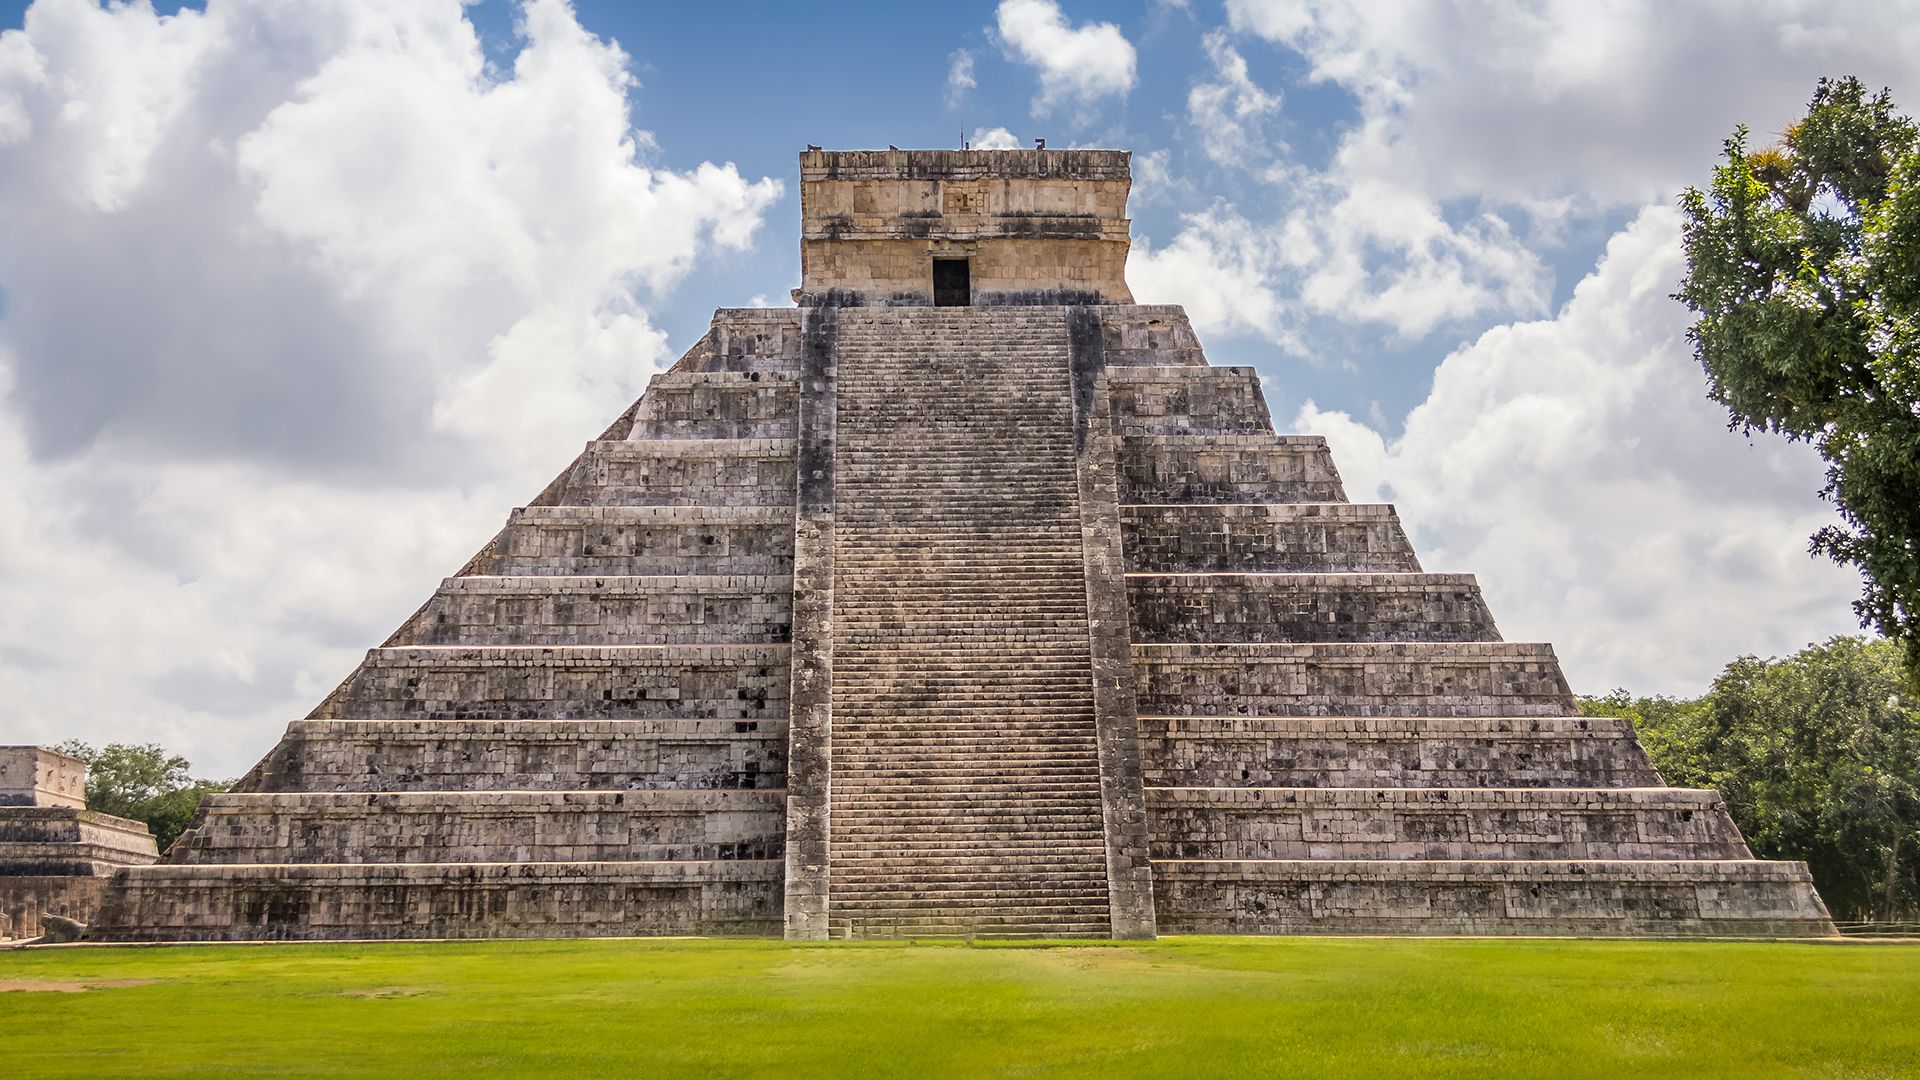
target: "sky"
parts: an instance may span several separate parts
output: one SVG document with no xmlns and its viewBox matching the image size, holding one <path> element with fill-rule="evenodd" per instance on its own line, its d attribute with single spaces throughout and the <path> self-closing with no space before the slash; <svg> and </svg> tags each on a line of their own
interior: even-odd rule
<svg viewBox="0 0 1920 1080">
<path fill-rule="evenodd" d="M 1737 654 L 1776 655 L 1854 628 L 1855 574 L 1807 556 L 1807 536 L 1833 517 L 1810 449 L 1729 432 L 1685 341 L 1677 193 L 1707 180 L 1723 139 L 1744 123 L 1764 142 L 1798 116 L 1820 75 L 1852 74 L 1920 103 L 1920 3 L 1913 0 L 1538 0 L 1288 0 L 702 5 L 546 0 L 209 0 L 197 3 L 0 2 L 0 742 L 157 741 L 188 755 L 202 776 L 243 772 L 689 345 L 720 306 L 784 305 L 798 277 L 797 153 L 808 143 L 829 147 L 1100 146 L 1134 151 L 1132 286 L 1140 302 L 1184 304 L 1214 363 L 1257 367 L 1281 430 L 1326 434 L 1353 499 L 1396 502 L 1429 571 L 1476 572 L 1507 639 L 1553 641 L 1576 691 L 1696 694 Z"/>
</svg>

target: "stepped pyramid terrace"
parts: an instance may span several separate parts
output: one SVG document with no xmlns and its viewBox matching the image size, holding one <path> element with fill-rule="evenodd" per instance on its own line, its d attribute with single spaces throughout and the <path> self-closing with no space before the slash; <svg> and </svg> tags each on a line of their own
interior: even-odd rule
<svg viewBox="0 0 1920 1080">
<path fill-rule="evenodd" d="M 756 933 L 801 939 L 981 934 L 1140 938 L 1169 933 L 1821 935 L 1833 930 L 1803 864 L 1755 860 L 1716 792 L 1665 787 L 1624 720 L 1580 717 L 1550 645 L 1503 640 L 1472 576 L 1424 572 L 1391 505 L 1349 503 L 1324 440 L 1276 432 L 1252 368 L 1210 366 L 1181 308 L 1135 304 L 1124 280 L 1130 157 L 1122 151 L 809 151 L 801 156 L 803 274 L 794 309 L 720 309 L 709 331 L 278 744 L 229 794 L 214 796 L 160 864 L 119 869 L 91 932 L 109 941 Z"/>
<path fill-rule="evenodd" d="M 157 859 L 156 843 L 145 823 L 86 809 L 87 763 L 64 752 L 31 746 L 0 746 L 0 939 L 40 937 L 44 916 L 56 916 L 84 922 L 93 917 L 116 869 L 152 863 Z"/>
</svg>

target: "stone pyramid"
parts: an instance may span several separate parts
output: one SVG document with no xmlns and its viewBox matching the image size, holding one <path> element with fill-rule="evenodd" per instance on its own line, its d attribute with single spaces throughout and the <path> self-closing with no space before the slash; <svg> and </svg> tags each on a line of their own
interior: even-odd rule
<svg viewBox="0 0 1920 1080">
<path fill-rule="evenodd" d="M 257 766 L 231 794 L 215 797 L 161 865 L 121 871 L 95 930 L 108 939 L 369 938 L 739 933 L 811 938 L 973 933 L 1145 937 L 1157 932 L 1790 935 L 1832 932 L 1803 864 L 1754 860 L 1716 792 L 1666 788 L 1623 721 L 1579 717 L 1550 646 L 1502 640 L 1471 576 L 1423 573 L 1391 506 L 1349 503 L 1322 438 L 1275 434 L 1253 370 L 1209 366 L 1180 308 L 1134 305 L 1126 286 L 1128 154 L 1108 151 L 810 152 L 802 155 L 803 278 L 796 309 L 721 309 L 708 333 Z"/>
</svg>

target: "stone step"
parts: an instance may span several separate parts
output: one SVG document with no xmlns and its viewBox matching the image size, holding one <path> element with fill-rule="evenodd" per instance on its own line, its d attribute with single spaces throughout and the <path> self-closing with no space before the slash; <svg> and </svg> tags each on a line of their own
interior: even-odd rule
<svg viewBox="0 0 1920 1080">
<path fill-rule="evenodd" d="M 1472 575 L 1432 574 L 1135 573 L 1126 576 L 1134 643 L 1265 642 L 1498 641 L 1500 636 Z"/>
<path fill-rule="evenodd" d="M 200 863 L 462 863 L 485 862 L 560 863 L 621 861 L 771 859 L 783 856 L 785 791 L 502 791 L 347 793 L 241 793 L 207 796 L 195 821 L 176 846 L 174 858 Z"/>
<path fill-rule="evenodd" d="M 804 313 L 798 308 L 724 308 L 716 311 L 708 334 L 702 342 L 708 347 L 698 361 L 699 370 L 749 371 L 797 371 L 804 340 Z"/>
<path fill-rule="evenodd" d="M 515 511 L 506 527 L 464 573 L 502 576 L 535 575 L 786 575 L 792 570 L 793 512 L 789 507 L 607 507 L 531 506 Z"/>
<path fill-rule="evenodd" d="M 0 865 L 4 865 L 6 873 L 0 873 L 0 884 L 10 879 L 29 877 L 107 877 L 124 865 L 151 863 L 157 856 L 152 838 L 148 837 L 143 850 L 128 850 L 129 845 L 93 842 L 0 841 Z"/>
<path fill-rule="evenodd" d="M 1148 788 L 1147 796 L 1153 856 L 1170 859 L 1751 859 L 1751 854 L 1717 792 L 1654 787 L 1625 789 L 1466 788 L 1439 789 L 1375 788 Z"/>
<path fill-rule="evenodd" d="M 1662 783 L 1626 721 L 1614 718 L 1566 716 L 1531 717 L 1167 716 L 1142 715 L 1137 719 L 1145 780 L 1151 786 L 1352 787 L 1647 787 Z"/>
<path fill-rule="evenodd" d="M 119 871 L 89 935 L 102 941 L 510 938 L 778 933 L 781 914 L 782 860 L 763 860 L 548 863 L 390 864 L 254 864 L 160 865 Z"/>
<path fill-rule="evenodd" d="M 798 380 L 796 376 L 757 371 L 735 372 L 671 371 L 655 376 L 634 411 L 631 438 L 792 438 L 796 432 Z"/>
<path fill-rule="evenodd" d="M 649 505 L 792 506 L 795 492 L 794 438 L 705 438 L 683 439 L 645 438 L 591 441 L 551 494 L 560 504 L 610 506 Z"/>
<path fill-rule="evenodd" d="M 1834 931 L 1803 863 L 1737 860 L 1155 860 L 1155 909 L 1160 933 L 1573 935 L 1582 936 L 1825 936 Z"/>
<path fill-rule="evenodd" d="M 1116 432 L 1123 436 L 1171 435 L 1272 434 L 1272 424 L 1256 370 L 1246 367 L 1157 366 L 1109 368 L 1102 376 L 1113 414 Z"/>
<path fill-rule="evenodd" d="M 1105 930 L 1106 861 L 1098 766 L 1092 738 L 1092 669 L 1065 315 L 1060 311 L 996 332 L 971 314 L 874 320 L 843 311 L 839 328 L 836 419 L 829 921 L 851 931 L 864 904 L 947 919 L 958 897 L 999 909 L 1025 931 Z M 1042 757 L 956 755 L 938 743 L 947 738 L 1043 752 Z M 1051 896 L 1073 896 L 1063 923 Z M 1066 754 L 1057 740 L 1070 732 L 1076 739 Z M 943 925 L 967 933 L 963 920 Z"/>
<path fill-rule="evenodd" d="M 1169 435 L 1121 438 L 1116 449 L 1120 501 L 1124 504 L 1209 503 L 1284 503 L 1345 501 L 1345 495 L 1324 439 L 1318 436 L 1282 436 L 1260 435 L 1212 436 Z"/>
<path fill-rule="evenodd" d="M 470 576 L 446 579 L 431 601 L 387 642 L 387 646 L 444 645 L 725 644 L 782 643 L 789 639 L 792 578 L 785 575 L 710 575 Z"/>
<path fill-rule="evenodd" d="M 1262 503 L 1121 506 L 1121 532 L 1129 572 L 1417 572 L 1421 568 L 1392 506 L 1335 502 L 1282 504 Z"/>
<path fill-rule="evenodd" d="M 1220 644 L 1135 644 L 1133 659 L 1139 711 L 1146 714 L 1199 716 L 1229 712 L 1265 715 L 1333 715 L 1564 716 L 1574 711 L 1572 696 L 1550 645 L 1530 643 L 1392 643 Z"/>
<path fill-rule="evenodd" d="M 841 818 L 833 832 L 835 836 L 861 837 L 883 846 L 919 838 L 939 838 L 958 835 L 971 826 L 1037 831 L 1050 837 L 1047 844 L 1079 837 L 1100 837 L 1097 799 L 1016 807 L 1005 797 L 996 808 L 988 799 L 977 802 L 922 800 L 855 800 L 843 805 L 836 803 L 835 814 Z M 876 830 L 899 829 L 898 834 Z M 1010 851 L 1016 841 L 1008 840 Z"/>
<path fill-rule="evenodd" d="M 383 791 L 434 791 L 508 788 L 542 790 L 765 789 L 785 787 L 787 721 L 782 717 L 764 720 L 647 719 L 469 720 L 304 720 L 293 722 L 275 748 L 235 789 L 268 792 Z"/>
<path fill-rule="evenodd" d="M 769 719 L 785 716 L 788 681 L 786 645 L 685 645 L 378 648 L 370 651 L 360 667 L 315 713 L 313 719 L 568 719 L 650 717 Z"/>
<path fill-rule="evenodd" d="M 33 805 L 0 805 L 0 845 L 42 846 L 73 845 L 107 849 L 122 853 L 125 859 L 151 861 L 157 854 L 153 837 L 145 823 L 78 807 Z M 7 865 L 7 860 L 0 858 L 0 867 Z"/>
</svg>

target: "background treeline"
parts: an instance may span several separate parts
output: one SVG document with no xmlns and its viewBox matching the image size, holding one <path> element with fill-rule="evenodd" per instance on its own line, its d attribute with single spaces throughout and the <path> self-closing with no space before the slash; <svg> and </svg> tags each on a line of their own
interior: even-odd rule
<svg viewBox="0 0 1920 1080">
<path fill-rule="evenodd" d="M 88 762 L 87 808 L 146 823 L 154 834 L 160 851 L 164 852 L 191 823 L 203 795 L 226 791 L 232 782 L 192 778 L 189 760 L 156 744 L 111 744 L 97 750 L 83 742 L 68 741 L 54 748 Z"/>
<path fill-rule="evenodd" d="M 1844 921 L 1908 921 L 1920 914 L 1920 703 L 1902 668 L 1902 649 L 1892 641 L 1842 636 L 1779 660 L 1742 657 L 1732 662 L 1700 698 L 1635 697 L 1624 690 L 1580 701 L 1582 713 L 1629 718 L 1666 783 L 1719 789 L 1755 853 L 1763 857 L 1806 860 L 1834 918 Z"/>
</svg>

